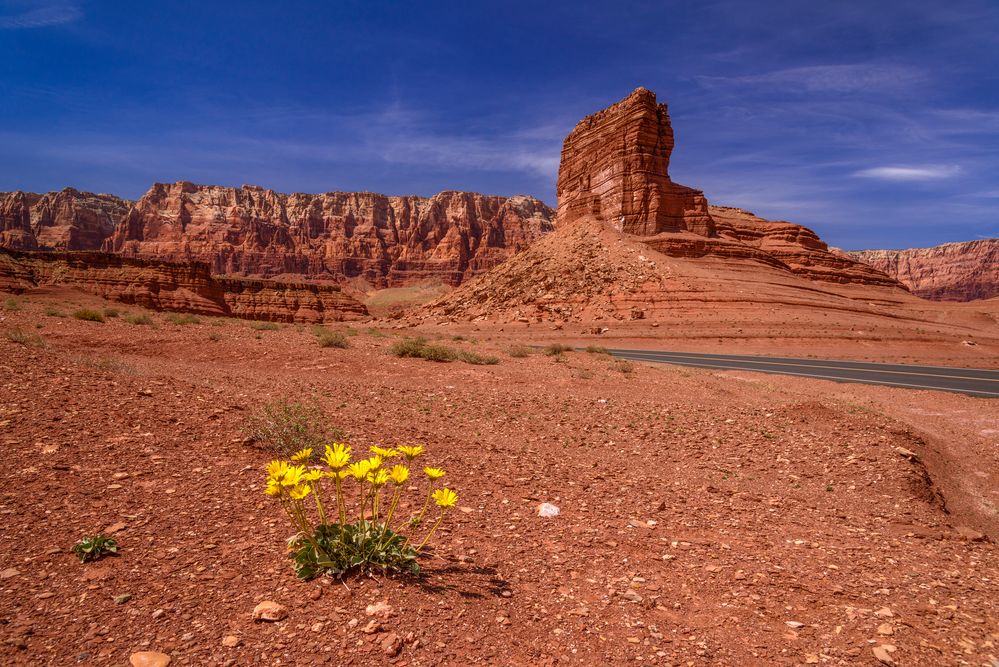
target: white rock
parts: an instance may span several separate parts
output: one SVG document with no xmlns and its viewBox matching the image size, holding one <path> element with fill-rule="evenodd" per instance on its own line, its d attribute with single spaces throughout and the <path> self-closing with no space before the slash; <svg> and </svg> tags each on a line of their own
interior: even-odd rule
<svg viewBox="0 0 999 667">
<path fill-rule="evenodd" d="M 556 506 L 550 503 L 545 502 L 540 505 L 538 509 L 538 516 L 543 517 L 554 517 L 560 515 L 560 509 Z"/>
</svg>

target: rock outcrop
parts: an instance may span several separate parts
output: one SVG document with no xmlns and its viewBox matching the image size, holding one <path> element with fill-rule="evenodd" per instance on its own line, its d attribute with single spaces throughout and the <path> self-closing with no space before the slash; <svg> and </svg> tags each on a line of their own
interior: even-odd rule
<svg viewBox="0 0 999 667">
<path fill-rule="evenodd" d="M 214 273 L 268 277 L 293 275 L 344 282 L 357 279 L 374 288 L 397 287 L 436 281 L 453 286 L 504 261 L 551 229 L 552 211 L 541 201 L 525 196 L 503 197 L 448 191 L 429 198 L 345 192 L 285 195 L 254 186 L 235 188 L 178 183 L 155 185 L 134 205 L 105 244 L 104 249 L 122 256 L 173 261 L 205 261 Z"/>
<path fill-rule="evenodd" d="M 169 310 L 216 316 L 225 316 L 268 321 L 315 323 L 361 319 L 368 315 L 362 304 L 344 293 L 339 286 L 300 282 L 249 279 L 213 276 L 208 265 L 200 262 L 171 262 L 130 258 L 98 252 L 34 252 L 0 251 L 0 290 L 19 292 L 41 285 L 68 285 L 112 300 L 158 310 Z"/>
<path fill-rule="evenodd" d="M 128 210 L 131 202 L 112 195 L 82 192 L 67 187 L 61 191 L 44 194 L 25 193 L 20 191 L 0 193 L 0 248 L 19 250 L 99 250 Z"/>
<path fill-rule="evenodd" d="M 832 251 L 810 230 L 794 223 L 769 221 L 738 209 L 710 206 L 702 192 L 672 182 L 667 171 L 674 140 L 666 105 L 657 103 L 654 93 L 640 87 L 620 102 L 581 121 L 565 140 L 558 180 L 556 231 L 487 274 L 430 303 L 421 315 L 445 319 L 556 320 L 642 319 L 664 317 L 668 312 L 714 304 L 749 304 L 801 308 L 811 307 L 871 313 L 872 304 L 910 298 L 900 283 L 871 267 Z M 832 288 L 836 285 L 883 289 L 885 293 L 852 296 Z"/>
<path fill-rule="evenodd" d="M 960 243 L 949 243 L 934 247 L 900 250 L 872 250 L 854 251 L 846 253 L 852 258 L 869 265 L 904 284 L 915 294 L 927 299 L 947 301 L 966 301 L 991 298 L 999 295 L 999 239 L 993 238 Z"/>
</svg>

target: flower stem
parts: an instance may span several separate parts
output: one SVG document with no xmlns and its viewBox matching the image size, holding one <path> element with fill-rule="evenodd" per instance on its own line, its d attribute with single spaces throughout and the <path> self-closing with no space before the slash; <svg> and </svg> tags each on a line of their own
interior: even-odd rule
<svg viewBox="0 0 999 667">
<path fill-rule="evenodd" d="M 427 535 L 423 541 L 415 550 L 419 552 L 424 547 L 436 530 L 441 524 L 446 514 L 446 511 L 442 510 L 440 517 Z"/>
</svg>

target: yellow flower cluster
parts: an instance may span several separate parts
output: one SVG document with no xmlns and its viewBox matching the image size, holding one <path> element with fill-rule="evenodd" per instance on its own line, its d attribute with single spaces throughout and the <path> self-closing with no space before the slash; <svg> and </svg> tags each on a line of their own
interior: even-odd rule
<svg viewBox="0 0 999 667">
<path fill-rule="evenodd" d="M 326 446 L 319 460 L 325 467 L 307 467 L 313 459 L 313 449 L 307 448 L 296 452 L 289 461 L 274 460 L 267 467 L 265 494 L 277 499 L 302 537 L 312 543 L 316 527 L 327 523 L 327 492 L 323 481 L 331 479 L 337 519 L 341 526 L 348 523 L 348 501 L 344 481 L 354 479 L 359 486 L 355 510 L 359 525 L 387 534 L 392 528 L 393 517 L 402 499 L 402 487 L 409 481 L 413 462 L 425 452 L 424 446 L 370 447 L 370 456 L 352 461 L 352 447 L 343 443 L 333 443 Z M 416 550 L 421 550 L 442 521 L 448 510 L 457 504 L 458 496 L 452 489 L 436 487 L 436 482 L 447 474 L 442 468 L 424 466 L 423 471 L 428 481 L 427 494 L 421 510 L 401 526 L 417 526 L 421 523 L 432 499 L 440 510 L 438 520 Z M 313 522 L 305 501 L 311 495 L 314 500 L 318 523 Z M 387 465 L 387 461 L 401 456 L 407 464 Z M 391 491 L 384 490 L 391 482 Z M 385 502 L 389 507 L 383 512 Z"/>
</svg>

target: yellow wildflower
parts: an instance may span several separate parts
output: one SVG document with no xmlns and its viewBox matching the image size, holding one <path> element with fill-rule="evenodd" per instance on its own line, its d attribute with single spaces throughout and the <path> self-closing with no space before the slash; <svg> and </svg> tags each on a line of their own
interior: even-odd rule
<svg viewBox="0 0 999 667">
<path fill-rule="evenodd" d="M 295 486 L 302 480 L 302 476 L 306 473 L 305 466 L 289 466 L 288 469 L 279 482 L 284 486 Z"/>
<path fill-rule="evenodd" d="M 383 459 L 390 458 L 397 456 L 399 452 L 395 449 L 378 447 L 379 446 L 370 446 L 370 451 Z"/>
<path fill-rule="evenodd" d="M 458 500 L 457 494 L 453 491 L 447 488 L 443 488 L 433 492 L 433 498 L 439 507 L 446 509 L 454 506 Z"/>
<path fill-rule="evenodd" d="M 266 471 L 269 478 L 279 481 L 287 472 L 290 466 L 286 461 L 275 460 L 267 465 Z"/>
<path fill-rule="evenodd" d="M 334 443 L 333 447 L 327 445 L 325 449 L 325 454 L 323 460 L 331 469 L 338 470 L 348 465 L 351 455 L 351 448 L 341 443 Z"/>
<path fill-rule="evenodd" d="M 407 460 L 407 461 L 411 461 L 424 452 L 424 447 L 420 445 L 415 446 L 397 446 L 398 451 L 402 453 Z"/>
<path fill-rule="evenodd" d="M 277 483 L 273 483 L 269 481 L 269 482 L 265 491 L 267 495 L 276 497 L 281 494 L 281 486 Z"/>
<path fill-rule="evenodd" d="M 367 475 L 370 470 L 370 462 L 367 460 L 362 460 L 351 464 L 348 468 L 348 473 L 358 480 L 363 480 Z"/>
<path fill-rule="evenodd" d="M 298 485 L 293 488 L 290 492 L 290 497 L 294 500 L 301 500 L 308 496 L 311 491 L 311 487 L 307 485 Z"/>
<path fill-rule="evenodd" d="M 430 467 L 424 467 L 424 473 L 432 480 L 436 480 L 446 475 L 446 473 L 443 469 Z"/>
<path fill-rule="evenodd" d="M 304 448 L 295 453 L 291 458 L 291 460 L 297 462 L 306 461 L 311 459 L 313 452 L 313 448 Z"/>
<path fill-rule="evenodd" d="M 393 483 L 398 486 L 406 482 L 409 476 L 409 469 L 403 465 L 395 465 L 390 472 L 390 477 Z"/>
<path fill-rule="evenodd" d="M 378 487 L 382 486 L 387 483 L 390 478 L 390 473 L 386 470 L 380 469 L 378 470 L 374 470 L 368 474 L 367 479 L 373 486 Z"/>
<path fill-rule="evenodd" d="M 323 477 L 324 477 L 324 473 L 319 470 L 311 470 L 301 476 L 303 481 L 312 482 L 317 481 Z"/>
<path fill-rule="evenodd" d="M 381 468 L 384 461 L 381 456 L 375 455 L 367 460 L 369 467 L 369 471 L 375 471 Z"/>
</svg>

